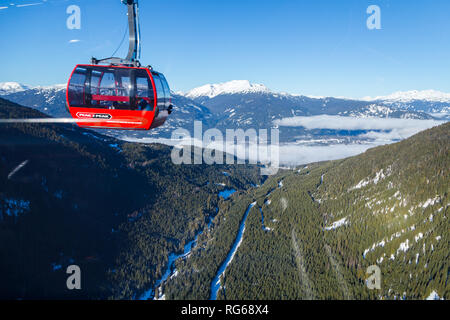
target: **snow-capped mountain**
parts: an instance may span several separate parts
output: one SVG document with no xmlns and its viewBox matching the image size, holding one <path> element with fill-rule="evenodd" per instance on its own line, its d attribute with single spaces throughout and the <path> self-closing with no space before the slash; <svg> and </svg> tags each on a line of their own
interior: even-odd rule
<svg viewBox="0 0 450 320">
<path fill-rule="evenodd" d="M 59 84 L 48 86 L 30 86 L 26 85 L 16 82 L 0 82 L 0 95 L 3 95 L 2 96 L 20 92 L 22 92 L 34 89 L 39 90 L 42 92 L 48 92 L 54 90 L 65 90 L 67 86 L 66 84 Z"/>
<path fill-rule="evenodd" d="M 384 96 L 380 96 L 372 98 L 373 97 L 366 97 L 361 100 L 368 101 L 381 101 L 395 103 L 393 102 L 410 103 L 416 101 L 441 102 L 439 103 L 450 103 L 450 93 L 444 93 L 439 91 L 433 90 L 423 90 L 425 91 L 411 90 L 413 91 L 396 92 L 390 95 Z"/>
<path fill-rule="evenodd" d="M 270 91 L 268 88 L 261 84 L 253 84 L 246 80 L 236 80 L 218 84 L 208 84 L 191 90 L 184 95 L 188 98 L 193 99 L 204 97 L 211 98 L 216 97 L 220 95 L 228 94 L 236 94 L 259 93 L 269 93 Z"/>
<path fill-rule="evenodd" d="M 427 101 L 417 101 L 421 108 L 416 110 L 415 106 L 411 104 L 393 103 L 387 103 L 380 101 L 359 100 L 346 98 L 318 97 L 311 97 L 303 95 L 273 92 L 262 85 L 254 85 L 247 81 L 232 81 L 223 84 L 209 85 L 194 89 L 185 94 L 186 97 L 206 106 L 220 118 L 226 116 L 235 124 L 262 124 L 266 122 L 265 115 L 270 115 L 269 119 L 292 116 L 309 116 L 326 114 L 359 117 L 384 117 L 422 119 L 428 119 L 434 116 L 426 113 L 442 111 L 442 106 L 438 106 L 437 110 L 429 110 L 421 105 Z M 261 123 L 257 123 L 256 119 L 262 119 Z"/>
<path fill-rule="evenodd" d="M 0 84 L 0 95 L 5 95 L 20 92 L 30 89 L 30 87 L 24 85 L 17 82 L 3 82 L 1 83 Z"/>
</svg>

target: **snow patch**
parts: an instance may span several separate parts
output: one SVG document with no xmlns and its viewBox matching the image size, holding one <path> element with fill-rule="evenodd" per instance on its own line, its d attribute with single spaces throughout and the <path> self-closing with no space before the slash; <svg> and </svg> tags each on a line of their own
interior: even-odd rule
<svg viewBox="0 0 450 320">
<path fill-rule="evenodd" d="M 419 233 L 415 238 L 415 242 L 417 242 L 422 239 L 424 235 L 422 234 L 424 233 Z"/>
<path fill-rule="evenodd" d="M 376 173 L 375 177 L 372 179 L 368 178 L 361 180 L 358 184 L 353 187 L 348 190 L 350 191 L 360 189 L 367 186 L 372 183 L 376 185 L 377 184 L 381 181 L 385 179 L 386 177 L 390 176 L 392 171 L 391 167 L 387 167 L 386 172 L 382 169 Z"/>
<path fill-rule="evenodd" d="M 347 217 L 344 218 L 335 222 L 330 226 L 325 228 L 325 230 L 329 231 L 334 230 L 340 227 L 344 226 L 348 224 Z"/>
<path fill-rule="evenodd" d="M 397 250 L 397 254 L 398 254 L 403 251 L 404 252 L 406 253 L 409 249 L 410 247 L 409 243 L 409 239 L 408 238 L 405 242 L 401 243 L 398 249 Z"/>
<path fill-rule="evenodd" d="M 441 197 L 437 196 L 433 199 L 428 199 L 425 203 L 418 205 L 425 209 L 430 206 L 432 206 L 436 203 L 440 202 L 440 198 Z"/>
<path fill-rule="evenodd" d="M 425 299 L 428 300 L 443 300 L 445 299 L 441 298 L 440 297 L 436 291 L 434 291 Z"/>
</svg>

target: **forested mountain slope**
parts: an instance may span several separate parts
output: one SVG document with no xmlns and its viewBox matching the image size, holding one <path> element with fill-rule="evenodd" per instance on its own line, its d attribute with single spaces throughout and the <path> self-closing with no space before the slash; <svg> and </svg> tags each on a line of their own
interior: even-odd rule
<svg viewBox="0 0 450 320">
<path fill-rule="evenodd" d="M 178 264 L 179 273 L 165 288 L 167 299 L 193 298 L 206 299 L 211 298 L 213 279 L 232 247 L 246 211 L 250 207 L 242 241 L 221 279 L 221 286 L 216 297 L 223 299 L 426 299 L 433 291 L 445 299 L 449 298 L 449 214 L 450 123 L 419 134 L 397 144 L 375 148 L 359 156 L 337 161 L 314 164 L 283 173 L 271 178 L 261 188 L 255 188 L 221 206 L 215 227 L 201 239 L 201 244 L 189 259 Z M 381 290 L 369 290 L 366 285 L 367 267 L 377 265 L 381 270 Z"/>
<path fill-rule="evenodd" d="M 217 213 L 215 209 L 221 201 L 217 194 L 225 188 L 241 190 L 262 182 L 258 168 L 246 166 L 178 166 L 171 163 L 170 150 L 167 146 L 125 143 L 73 125 L 29 124 L 0 124 L 0 299 L 82 298 L 101 299 L 105 298 L 132 299 L 154 285 L 167 266 L 169 252 L 181 252 L 185 243 L 193 239 L 194 235 L 207 226 L 209 219 Z M 47 117 L 40 112 L 0 99 L 0 119 Z M 69 291 L 66 287 L 66 268 L 70 265 L 79 265 L 82 271 L 82 290 Z"/>
</svg>

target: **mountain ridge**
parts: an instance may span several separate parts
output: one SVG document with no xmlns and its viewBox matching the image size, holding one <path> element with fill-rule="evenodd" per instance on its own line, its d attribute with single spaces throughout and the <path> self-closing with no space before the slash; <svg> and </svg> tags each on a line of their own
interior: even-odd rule
<svg viewBox="0 0 450 320">
<path fill-rule="evenodd" d="M 431 89 L 425 90 L 418 90 L 396 91 L 388 95 L 372 97 L 368 96 L 359 98 L 355 97 L 325 96 L 315 96 L 306 94 L 290 93 L 283 91 L 274 91 L 268 88 L 263 84 L 252 83 L 248 80 L 232 80 L 220 83 L 207 84 L 191 89 L 186 92 L 180 91 L 176 91 L 175 93 L 191 99 L 195 99 L 203 97 L 213 98 L 223 94 L 252 93 L 266 93 L 277 94 L 283 96 L 300 97 L 304 97 L 321 100 L 326 99 L 336 99 L 356 101 L 368 101 L 373 102 L 377 101 L 396 102 L 402 102 L 404 103 L 416 101 L 424 101 L 433 102 L 450 103 L 450 93 L 446 93 L 441 91 Z M 59 84 L 44 86 L 31 86 L 12 81 L 13 82 L 0 82 L 0 95 L 6 95 L 33 89 L 49 90 L 54 89 L 65 89 L 67 84 Z"/>
<path fill-rule="evenodd" d="M 172 100 L 174 107 L 173 112 L 164 126 L 147 132 L 138 131 L 98 130 L 98 132 L 112 136 L 119 139 L 138 141 L 161 139 L 170 139 L 174 131 L 179 128 L 187 130 L 194 135 L 194 121 L 201 121 L 205 130 L 214 128 L 224 131 L 231 128 L 247 130 L 252 129 L 265 129 L 270 130 L 276 127 L 275 121 L 291 117 L 308 117 L 322 115 L 327 115 L 358 118 L 374 118 L 378 119 L 391 118 L 427 120 L 450 120 L 450 107 L 447 103 L 416 101 L 410 103 L 350 100 L 335 98 L 325 98 L 301 96 L 273 92 L 263 86 L 254 86 L 248 81 L 238 81 L 231 85 L 229 94 L 223 87 L 217 88 L 213 95 L 210 91 L 211 87 L 206 87 L 207 95 L 189 98 L 184 94 L 174 93 Z M 392 141 L 391 137 L 402 137 L 391 130 L 384 133 L 376 130 L 357 131 L 339 130 L 308 130 L 302 127 L 283 127 L 280 131 L 280 143 L 297 143 L 297 141 L 321 141 L 318 145 L 349 144 L 370 144 L 379 140 Z M 30 107 L 57 118 L 70 118 L 65 106 L 65 93 L 64 86 L 57 86 L 31 89 L 2 96 L 6 99 Z M 374 136 L 386 135 L 380 139 L 373 139 Z"/>
<path fill-rule="evenodd" d="M 226 82 L 214 84 L 209 84 L 194 88 L 186 92 L 177 92 L 180 94 L 192 99 L 204 97 L 213 98 L 223 94 L 250 93 L 270 93 L 284 96 L 301 97 L 305 97 L 313 99 L 336 99 L 358 101 L 378 101 L 401 102 L 423 101 L 434 102 L 450 103 L 450 93 L 447 93 L 431 89 L 429 90 L 419 90 L 397 91 L 385 96 L 370 97 L 368 96 L 360 98 L 352 97 L 328 96 L 315 96 L 306 94 L 290 93 L 282 91 L 279 92 L 271 90 L 262 84 L 256 84 L 246 80 L 232 80 Z"/>
</svg>

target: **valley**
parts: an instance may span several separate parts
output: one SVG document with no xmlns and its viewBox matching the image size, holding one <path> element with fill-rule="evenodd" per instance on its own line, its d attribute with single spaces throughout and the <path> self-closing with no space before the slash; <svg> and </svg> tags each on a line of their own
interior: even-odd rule
<svg viewBox="0 0 450 320">
<path fill-rule="evenodd" d="M 8 299 L 58 298 L 71 299 L 192 299 L 196 300 L 221 299 L 424 299 L 432 295 L 448 300 L 448 238 L 449 124 L 447 123 L 397 143 L 371 149 L 356 157 L 292 167 L 268 178 L 262 177 L 258 166 L 242 165 L 174 165 L 170 160 L 171 147 L 158 144 L 131 143 L 68 124 L 3 124 L 0 128 L 0 209 L 1 259 L 9 262 L 1 264 L 2 284 L 1 297 Z M 46 118 L 43 113 L 0 99 L 1 118 Z M 79 264 L 85 276 L 81 293 L 65 290 L 65 269 L 71 264 Z M 379 265 L 383 277 L 381 290 L 367 290 L 367 267 Z"/>
</svg>

